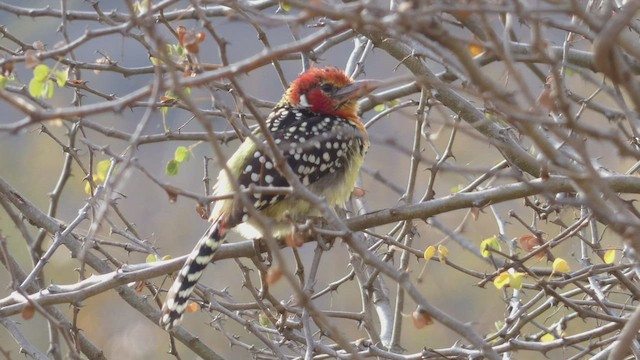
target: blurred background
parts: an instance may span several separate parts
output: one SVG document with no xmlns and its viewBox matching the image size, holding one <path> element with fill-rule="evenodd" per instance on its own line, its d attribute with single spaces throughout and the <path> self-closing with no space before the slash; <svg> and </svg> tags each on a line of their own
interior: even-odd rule
<svg viewBox="0 0 640 360">
<path fill-rule="evenodd" d="M 188 253 L 208 225 L 196 212 L 196 202 L 180 196 L 173 204 L 165 191 L 137 170 L 121 183 L 117 202 L 125 217 L 132 222 L 141 238 L 156 247 L 159 255 L 176 257 Z M 82 301 L 76 324 L 109 358 L 138 359 L 170 359 L 168 335 L 155 324 L 130 307 L 112 290 Z M 408 203 L 396 189 L 406 189 L 416 122 L 416 106 L 410 106 L 383 117 L 370 128 L 372 144 L 360 182 L 369 211 L 390 208 Z M 479 280 L 439 263 L 412 258 L 408 272 L 413 282 L 435 307 L 472 326 L 481 336 L 494 331 L 507 312 L 503 294 L 490 284 L 483 288 L 477 286 Z M 0 131 L 0 176 L 40 209 L 48 210 L 51 192 L 58 182 L 65 156 L 61 147 L 36 124 L 14 133 Z M 203 195 L 204 156 L 212 156 L 210 144 L 193 141 L 163 141 L 139 146 L 135 155 L 139 162 L 156 179 Z M 502 161 L 500 153 L 473 129 L 462 124 L 453 145 L 451 163 L 474 170 L 468 174 L 455 170 L 440 170 L 434 189 L 436 198 L 448 195 L 467 185 L 475 175 Z M 42 42 L 48 50 L 64 41 L 60 18 L 49 16 L 18 16 L 5 8 L 9 6 L 38 9 L 59 9 L 60 1 L 4 1 L 0 10 L 0 23 L 5 30 L 27 44 Z M 140 43 L 118 33 L 84 42 L 73 51 L 74 61 L 93 64 L 106 57 L 124 68 L 150 68 L 149 52 Z M 423 142 L 414 201 L 422 197 L 430 177 L 429 170 L 449 142 L 456 114 L 436 103 L 429 115 L 428 142 Z M 221 16 L 210 19 L 218 35 L 228 41 L 227 55 L 231 63 L 256 55 L 264 49 L 254 27 L 242 17 Z M 451 348 L 462 337 L 438 323 L 417 330 L 410 319 L 415 304 L 407 303 L 402 342 L 407 353 L 415 354 L 425 348 Z M 442 243 L 448 247 L 450 260 L 479 273 L 495 271 L 492 265 L 418 219 L 412 248 L 421 249 Z M 439 215 L 437 220 L 476 245 L 499 232 L 498 225 L 487 207 L 476 220 L 469 220 L 468 208 Z M 82 78 L 88 88 L 120 98 L 153 82 L 153 72 L 124 77 L 117 73 L 82 70 Z M 201 283 L 226 293 L 239 304 L 255 300 L 242 284 L 242 274 L 234 260 L 223 260 L 209 266 Z M 228 339 L 210 326 L 211 316 L 198 312 L 186 316 L 183 325 L 228 359 L 250 358 L 250 352 L 231 345 Z M 273 66 L 263 66 L 238 78 L 245 92 L 267 104 L 277 102 L 285 91 Z M 61 196 L 56 218 L 65 224 L 73 220 L 88 199 L 82 170 L 73 162 L 70 179 Z M 364 72 L 357 78 L 410 79 L 410 73 L 384 51 L 374 48 L 363 62 Z M 339 240 L 322 260 L 316 292 L 349 273 L 349 251 Z M 333 292 L 314 301 L 319 309 L 360 312 L 361 300 L 357 282 L 349 281 Z M 79 262 L 61 247 L 46 266 L 45 282 L 59 285 L 77 283 Z M 147 108 L 136 107 L 88 117 L 88 121 L 132 134 Z M 0 231 L 8 241 L 8 249 L 27 272 L 33 267 L 26 243 L 11 219 L 0 211 Z M 292 31 L 299 39 L 315 32 L 316 28 L 276 21 L 264 28 L 272 47 L 292 43 Z M 38 314 L 28 321 L 18 315 L 12 316 L 29 341 L 44 352 L 49 344 L 46 320 Z M 612 145 L 602 141 L 588 144 L 590 153 L 613 171 L 622 171 L 634 162 L 617 156 Z M 187 111 L 172 107 L 166 114 L 166 127 L 184 132 L 203 132 L 202 126 Z M 353 40 L 339 43 L 320 55 L 317 64 L 344 68 L 353 49 Z M 522 200 L 496 204 L 492 210 L 508 222 L 503 238 L 512 240 L 527 232 L 522 226 L 505 218 L 509 210 L 524 211 Z M 95 145 L 106 146 L 115 153 L 125 154 L 128 143 L 85 127 L 82 136 Z M 107 24 L 76 19 L 66 22 L 65 34 L 72 41 Z M 181 164 L 177 176 L 168 176 L 164 170 L 179 146 L 192 147 L 190 161 Z M 219 65 L 220 55 L 216 43 L 209 36 L 200 46 L 200 62 Z M 75 95 L 72 87 L 56 88 L 53 98 L 42 101 L 53 108 L 70 106 Z M 22 120 L 25 115 L 6 102 L 0 102 L 0 124 L 6 125 Z M 335 319 L 335 323 L 351 340 L 368 336 L 355 321 Z M 299 56 L 280 61 L 286 80 L 292 81 L 303 70 Z M 14 68 L 15 80 L 7 85 L 14 89 L 29 83 L 33 70 L 18 62 Z M 41 124 L 53 135 L 65 143 L 70 121 L 66 119 Z M 145 262 L 146 255 L 115 248 L 108 250 L 121 261 L 132 264 Z M 224 320 L 225 329 L 247 343 L 261 344 L 237 323 Z M 156 110 L 142 134 L 160 134 L 164 132 L 162 111 Z M 499 63 L 482 68 L 491 77 L 511 88 L 503 65 Z M 2 329 L 0 337 L 0 348 L 11 353 L 12 358 L 20 357 L 17 343 Z M 563 253 L 572 265 L 577 263 L 578 242 L 562 245 L 553 253 Z M 192 89 L 191 98 L 202 108 L 211 109 L 211 98 L 207 91 Z M 70 12 L 96 13 L 89 2 L 62 1 Z M 269 289 L 275 297 L 288 302 L 292 293 L 284 280 Z M 127 14 L 127 5 L 120 1 L 102 1 L 98 4 L 107 15 L 112 10 Z M 171 21 L 171 25 L 201 31 L 201 22 L 191 19 Z M 98 240 L 124 242 L 124 238 L 111 234 L 105 223 L 98 233 Z M 0 271 L 1 298 L 11 294 L 9 273 Z M 299 249 L 304 264 L 310 264 L 316 244 L 310 243 Z M 595 87 L 578 77 L 568 81 L 588 95 Z M 545 84 L 528 73 L 529 90 L 537 95 Z M 216 131 L 232 130 L 223 117 L 210 117 Z M 171 45 L 177 41 L 163 24 L 157 24 L 157 31 Z M 453 86 L 481 108 L 483 103 L 457 82 Z M 83 91 L 82 104 L 102 103 L 105 99 Z M 547 33 L 550 44 L 562 44 L 564 32 Z M 88 147 L 79 141 L 77 154 L 89 164 Z M 569 210 L 556 215 L 570 223 L 579 214 Z M 16 50 L 16 43 L 0 36 L 0 47 Z M 268 16 L 277 17 L 278 2 L 261 11 Z M 217 90 L 227 106 L 235 109 L 232 96 Z M 539 353 L 524 351 L 515 356 L 520 359 L 539 358 Z M 555 234 L 557 225 L 539 223 L 539 229 Z M 436 73 L 446 70 L 440 63 L 428 60 L 431 70 Z M 232 153 L 240 143 L 236 140 L 224 144 L 225 152 Z M 365 121 L 381 113 L 378 107 L 362 114 Z M 61 304 L 57 308 L 73 319 L 73 308 Z M 551 358 L 565 358 L 561 349 L 545 354 Z M 459 29 L 456 37 L 473 39 L 466 29 Z M 528 33 L 526 24 L 514 24 L 515 32 Z M 376 228 L 375 233 L 386 234 L 395 224 Z M 183 359 L 196 356 L 178 344 Z M 396 284 L 388 282 L 391 299 L 395 299 Z M 396 100 L 419 100 L 419 92 Z M 492 186 L 513 182 L 508 178 L 498 178 Z M 166 10 L 183 9 L 188 4 L 179 2 Z M 88 220 L 79 226 L 79 233 L 88 232 Z M 219 171 L 214 162 L 209 162 L 212 177 Z M 154 284 L 170 285 L 167 279 L 155 278 Z M 47 66 L 63 68 L 61 64 L 45 59 Z M 109 157 L 97 152 L 94 164 Z M 290 249 L 283 249 L 285 255 L 294 263 Z M 26 224 L 33 237 L 39 230 Z M 265 116 L 270 111 L 267 105 L 260 109 Z M 618 239 L 612 235 L 607 241 L 615 244 Z M 234 234 L 228 241 L 243 240 Z M 551 267 L 544 260 L 537 267 Z M 253 271 L 254 283 L 258 283 L 257 271 Z M 241 260 L 245 265 L 252 266 L 248 259 Z M 44 247 L 52 242 L 48 235 Z M 396 253 L 394 267 L 400 258 Z"/>
</svg>

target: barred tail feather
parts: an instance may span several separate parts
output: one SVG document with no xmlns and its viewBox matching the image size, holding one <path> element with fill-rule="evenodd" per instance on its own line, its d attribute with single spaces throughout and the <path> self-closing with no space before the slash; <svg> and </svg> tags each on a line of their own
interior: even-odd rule
<svg viewBox="0 0 640 360">
<path fill-rule="evenodd" d="M 192 251 L 168 292 L 162 310 L 160 321 L 160 325 L 168 331 L 178 325 L 182 319 L 188 300 L 204 270 L 223 241 L 226 231 L 223 220 L 219 219 L 213 223 L 209 229 L 198 242 Z"/>
</svg>

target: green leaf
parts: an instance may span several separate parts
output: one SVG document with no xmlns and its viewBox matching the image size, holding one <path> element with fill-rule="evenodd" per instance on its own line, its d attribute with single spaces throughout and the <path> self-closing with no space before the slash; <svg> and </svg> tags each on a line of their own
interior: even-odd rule
<svg viewBox="0 0 640 360">
<path fill-rule="evenodd" d="M 166 170 L 165 170 L 167 175 L 170 176 L 176 176 L 178 173 L 179 167 L 179 163 L 174 159 L 175 160 L 171 160 L 167 163 Z"/>
<path fill-rule="evenodd" d="M 547 333 L 548 334 L 544 334 L 540 339 L 540 342 L 544 343 L 554 341 L 555 339 L 554 335 Z"/>
<path fill-rule="evenodd" d="M 42 81 L 38 80 L 34 78 L 30 80 L 28 91 L 29 89 L 29 94 L 33 97 L 41 97 L 41 96 L 45 89 L 45 83 Z"/>
<path fill-rule="evenodd" d="M 47 78 L 50 73 L 50 69 L 47 65 L 41 64 L 35 67 L 33 71 L 34 79 L 36 79 L 39 81 L 43 82 Z"/>
<path fill-rule="evenodd" d="M 152 263 L 158 261 L 158 259 L 157 255 L 153 254 L 150 254 L 146 257 L 145 262 L 146 263 Z"/>
<path fill-rule="evenodd" d="M 180 146 L 175 150 L 174 160 L 180 163 L 184 162 L 189 160 L 190 154 L 189 150 L 185 147 L 184 146 Z"/>
<path fill-rule="evenodd" d="M 279 1 L 279 7 L 286 12 L 288 12 L 292 10 L 292 6 L 285 1 Z"/>
<path fill-rule="evenodd" d="M 501 246 L 497 237 L 498 236 L 493 236 L 482 241 L 480 246 L 481 254 L 482 256 L 486 258 L 491 256 L 491 250 L 495 250 L 499 251 L 501 250 Z"/>
<path fill-rule="evenodd" d="M 53 97 L 54 91 L 54 83 L 51 79 L 47 80 L 45 84 L 45 88 L 44 92 L 43 97 L 47 99 L 51 99 Z"/>
<path fill-rule="evenodd" d="M 379 112 L 384 111 L 386 107 L 387 106 L 383 103 L 384 104 L 379 104 L 374 107 L 374 111 Z"/>
<path fill-rule="evenodd" d="M 85 193 L 90 195 L 91 193 L 91 185 L 89 181 L 85 181 L 85 185 L 84 189 Z"/>
<path fill-rule="evenodd" d="M 159 66 L 163 64 L 163 62 L 162 60 L 158 58 L 153 56 L 149 56 L 149 58 L 151 62 L 154 66 Z"/>
<path fill-rule="evenodd" d="M 510 286 L 514 289 L 521 290 L 522 288 L 523 279 L 524 273 L 519 272 L 515 272 L 515 273 L 509 275 L 511 276 L 510 281 Z"/>
<path fill-rule="evenodd" d="M 616 257 L 616 253 L 615 249 L 611 249 L 606 251 L 603 258 L 606 265 L 607 264 L 613 264 L 615 261 Z"/>
<path fill-rule="evenodd" d="M 111 161 L 109 160 L 101 160 L 96 166 L 96 181 L 100 182 L 104 182 L 106 179 L 106 177 L 111 166 Z"/>
<path fill-rule="evenodd" d="M 189 87 L 185 87 L 183 90 L 186 96 L 190 96 L 191 92 L 191 88 Z"/>
<path fill-rule="evenodd" d="M 56 78 L 57 85 L 60 87 L 64 87 L 68 79 L 68 73 L 67 71 L 57 70 L 59 71 L 55 71 L 54 74 Z"/>
<path fill-rule="evenodd" d="M 6 76 L 0 75 L 0 89 L 4 89 L 6 86 L 8 79 Z"/>
</svg>

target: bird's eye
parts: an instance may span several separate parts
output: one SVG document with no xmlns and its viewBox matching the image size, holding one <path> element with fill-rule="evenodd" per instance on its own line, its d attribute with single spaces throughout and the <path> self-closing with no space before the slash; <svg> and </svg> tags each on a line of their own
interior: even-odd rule
<svg viewBox="0 0 640 360">
<path fill-rule="evenodd" d="M 326 93 L 330 93 L 333 92 L 334 88 L 335 87 L 331 84 L 325 83 L 326 84 L 322 84 L 320 87 L 321 90 Z"/>
</svg>

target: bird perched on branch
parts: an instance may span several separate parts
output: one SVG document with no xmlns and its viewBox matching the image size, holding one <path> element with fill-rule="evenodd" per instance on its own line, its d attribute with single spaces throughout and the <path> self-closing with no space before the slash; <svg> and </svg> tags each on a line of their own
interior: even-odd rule
<svg viewBox="0 0 640 360">
<path fill-rule="evenodd" d="M 330 206 L 344 205 L 352 191 L 369 145 L 367 132 L 359 118 L 357 100 L 372 91 L 377 83 L 371 80 L 353 81 L 342 71 L 332 67 L 310 69 L 293 81 L 280 101 L 266 119 L 266 125 L 273 139 L 276 151 L 280 152 L 301 183 L 313 193 L 324 198 Z M 244 201 L 237 195 L 233 198 L 216 202 L 210 217 L 211 225 L 192 251 L 168 293 L 162 311 L 160 323 L 168 331 L 180 322 L 189 298 L 202 274 L 229 230 L 234 229 L 247 238 L 261 238 L 263 230 L 271 232 L 272 237 L 288 236 L 292 230 L 291 221 L 313 215 L 317 208 L 312 204 L 292 194 L 255 192 L 246 196 Z M 289 183 L 284 175 L 280 172 L 265 138 L 259 130 L 253 136 L 247 137 L 238 149 L 227 162 L 227 170 L 220 171 L 214 193 L 219 195 L 232 193 L 236 189 L 247 189 L 251 187 L 288 187 Z M 251 217 L 247 205 L 272 220 L 275 225 L 269 229 L 262 229 Z"/>
</svg>

